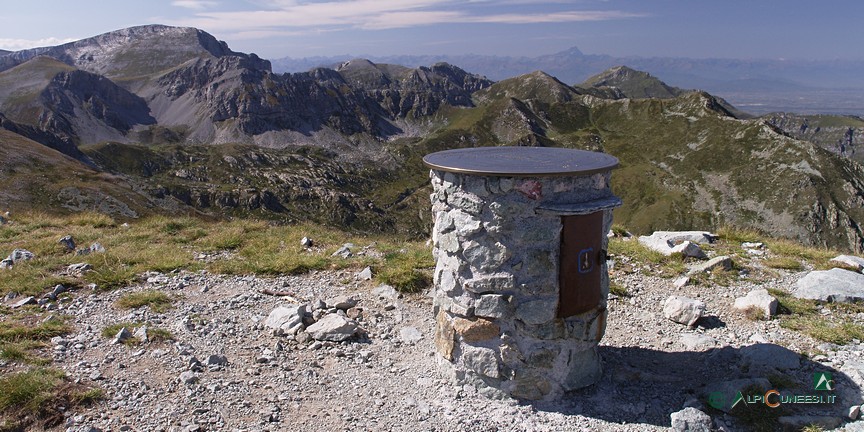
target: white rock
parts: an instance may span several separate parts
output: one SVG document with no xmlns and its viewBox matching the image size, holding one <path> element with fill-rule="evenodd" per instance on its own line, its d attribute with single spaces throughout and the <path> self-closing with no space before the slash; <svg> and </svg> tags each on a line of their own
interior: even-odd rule
<svg viewBox="0 0 864 432">
<path fill-rule="evenodd" d="M 714 268 L 721 267 L 725 270 L 730 270 L 732 267 L 732 259 L 728 256 L 718 256 L 696 266 L 689 271 L 687 275 L 692 275 L 713 270 Z"/>
<path fill-rule="evenodd" d="M 19 308 L 25 305 L 31 304 L 35 304 L 36 303 L 36 299 L 32 296 L 27 296 L 13 303 L 10 307 L 14 309 Z"/>
<path fill-rule="evenodd" d="M 775 315 L 778 304 L 777 299 L 770 295 L 766 289 L 758 289 L 750 292 L 744 297 L 736 298 L 733 308 L 740 312 L 744 312 L 749 309 L 754 307 L 761 311 L 765 319 Z"/>
<path fill-rule="evenodd" d="M 312 246 L 313 244 L 313 240 L 307 237 L 303 237 L 300 242 L 301 246 L 305 247 L 307 248 Z"/>
<path fill-rule="evenodd" d="M 356 324 L 337 314 L 328 314 L 323 317 L 317 322 L 306 328 L 306 332 L 314 339 L 320 341 L 329 341 L 340 342 L 348 339 L 355 335 L 359 329 Z"/>
<path fill-rule="evenodd" d="M 861 272 L 864 267 L 864 258 L 848 255 L 840 255 L 833 258 L 829 261 L 854 268 L 856 271 Z"/>
<path fill-rule="evenodd" d="M 372 290 L 373 295 L 377 296 L 379 299 L 383 299 L 394 300 L 398 298 L 398 293 L 395 288 L 389 285 L 381 285 Z"/>
<path fill-rule="evenodd" d="M 362 280 L 367 280 L 365 281 L 371 280 L 373 276 L 371 268 L 372 267 L 367 267 L 363 269 L 360 273 L 357 274 L 357 279 Z"/>
<path fill-rule="evenodd" d="M 701 301 L 681 296 L 670 296 L 665 302 L 663 308 L 664 316 L 672 321 L 690 326 L 694 325 L 699 318 L 701 318 L 706 308 L 705 304 Z"/>
<path fill-rule="evenodd" d="M 341 295 L 336 297 L 328 299 L 324 301 L 327 307 L 345 310 L 349 309 L 357 305 L 357 300 L 350 296 Z"/>
<path fill-rule="evenodd" d="M 137 328 L 133 335 L 133 337 L 139 340 L 140 342 L 145 343 L 149 341 L 149 339 L 148 330 L 146 326 L 142 326 L 138 328 Z"/>
<path fill-rule="evenodd" d="M 752 369 L 768 369 L 781 370 L 796 369 L 800 366 L 800 355 L 797 353 L 779 345 L 762 343 L 759 343 L 740 348 L 741 363 L 748 366 Z"/>
<path fill-rule="evenodd" d="M 764 243 L 760 242 L 745 242 L 740 246 L 745 249 L 761 249 L 764 247 Z"/>
<path fill-rule="evenodd" d="M 690 277 L 688 276 L 681 276 L 674 281 L 673 284 L 676 288 L 682 288 L 687 285 L 688 285 L 690 281 Z"/>
<path fill-rule="evenodd" d="M 860 405 L 855 405 L 851 407 L 847 410 L 847 415 L 850 420 L 857 420 L 860 415 L 860 409 L 861 409 Z"/>
<path fill-rule="evenodd" d="M 657 231 L 648 236 L 639 236 L 638 241 L 647 247 L 665 255 L 672 255 L 674 247 L 685 242 L 700 244 L 707 243 L 712 243 L 717 237 L 716 235 L 702 231 Z"/>
<path fill-rule="evenodd" d="M 717 343 L 716 340 L 706 335 L 691 333 L 683 333 L 680 337 L 681 344 L 691 351 L 702 351 L 716 347 Z"/>
<path fill-rule="evenodd" d="M 828 302 L 852 302 L 864 299 L 864 275 L 854 272 L 838 268 L 834 268 L 826 271 L 812 271 L 796 282 L 796 287 L 791 294 L 797 298 L 811 299 Z"/>
<path fill-rule="evenodd" d="M 303 316 L 306 312 L 306 305 L 294 305 L 288 306 L 282 305 L 271 311 L 264 323 L 264 326 L 273 330 L 280 334 L 288 334 L 293 335 L 303 329 Z"/>
<path fill-rule="evenodd" d="M 690 257 L 699 259 L 703 259 L 707 258 L 703 250 L 696 244 L 689 241 L 685 241 L 671 248 L 671 253 L 679 253 L 686 257 Z"/>
<path fill-rule="evenodd" d="M 399 337 L 402 342 L 409 343 L 415 343 L 423 339 L 422 333 L 416 328 L 412 327 L 403 327 L 400 331 Z"/>
<path fill-rule="evenodd" d="M 687 407 L 680 411 L 671 414 L 671 423 L 672 429 L 676 432 L 710 432 L 712 429 L 712 420 L 710 416 L 703 412 L 693 407 Z"/>
<path fill-rule="evenodd" d="M 31 252 L 27 250 L 23 249 L 14 249 L 12 253 L 6 258 L 14 263 L 21 261 L 26 261 L 34 259 L 35 255 Z"/>
<path fill-rule="evenodd" d="M 112 344 L 119 344 L 132 337 L 132 335 L 126 327 L 122 327 L 117 333 L 112 341 Z"/>
</svg>

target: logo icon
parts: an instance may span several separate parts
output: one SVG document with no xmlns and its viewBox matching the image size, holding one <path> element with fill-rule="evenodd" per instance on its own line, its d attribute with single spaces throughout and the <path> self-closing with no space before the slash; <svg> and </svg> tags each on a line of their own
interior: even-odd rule
<svg viewBox="0 0 864 432">
<path fill-rule="evenodd" d="M 738 406 L 738 403 L 743 402 L 745 407 L 749 404 L 748 403 L 743 394 L 740 390 L 738 392 L 732 405 L 730 409 L 734 409 L 737 404 Z"/>
<path fill-rule="evenodd" d="M 723 409 L 726 404 L 726 398 L 723 392 L 713 392 L 709 393 L 708 398 L 708 404 L 712 407 L 716 409 Z"/>
<path fill-rule="evenodd" d="M 834 383 L 831 372 L 815 372 L 813 376 L 813 380 L 814 390 L 821 391 L 830 391 L 834 390 Z"/>
</svg>

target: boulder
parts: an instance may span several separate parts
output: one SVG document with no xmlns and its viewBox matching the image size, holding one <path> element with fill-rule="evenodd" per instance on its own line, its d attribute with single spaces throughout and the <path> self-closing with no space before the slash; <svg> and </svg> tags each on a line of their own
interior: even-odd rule
<svg viewBox="0 0 864 432">
<path fill-rule="evenodd" d="M 357 300 L 350 296 L 341 295 L 336 297 L 328 299 L 324 301 L 327 307 L 345 310 L 349 309 L 357 305 Z"/>
<path fill-rule="evenodd" d="M 399 338 L 402 342 L 407 343 L 415 343 L 423 339 L 423 335 L 417 328 L 413 327 L 405 327 L 400 330 L 399 334 Z"/>
<path fill-rule="evenodd" d="M 680 341 L 684 347 L 691 351 L 703 351 L 717 347 L 717 341 L 713 338 L 707 335 L 692 333 L 684 333 L 680 335 Z"/>
<path fill-rule="evenodd" d="M 22 261 L 26 261 L 34 259 L 35 255 L 31 252 L 24 249 L 15 249 L 8 257 L 7 259 L 12 261 L 13 264 Z"/>
<path fill-rule="evenodd" d="M 303 237 L 300 242 L 301 246 L 308 248 L 313 246 L 313 240 L 307 237 Z"/>
<path fill-rule="evenodd" d="M 14 263 L 11 259 L 7 258 L 0 261 L 0 269 L 8 269 L 12 268 Z"/>
<path fill-rule="evenodd" d="M 371 267 L 366 267 L 360 272 L 356 275 L 357 279 L 366 281 L 371 280 L 373 276 Z"/>
<path fill-rule="evenodd" d="M 711 417 L 705 413 L 693 407 L 687 407 L 680 411 L 671 414 L 671 425 L 673 430 L 677 432 L 711 432 L 713 423 Z"/>
<path fill-rule="evenodd" d="M 666 255 L 670 255 L 675 252 L 674 248 L 686 242 L 696 246 L 695 250 L 692 246 L 684 246 L 690 251 L 695 252 L 696 248 L 699 252 L 703 252 L 696 244 L 712 243 L 717 237 L 716 235 L 702 231 L 657 231 L 649 236 L 640 236 L 638 239 L 640 243 L 651 249 Z"/>
<path fill-rule="evenodd" d="M 707 257 L 703 250 L 696 244 L 692 242 L 688 241 L 683 242 L 671 248 L 671 253 L 680 253 L 682 256 L 695 258 L 700 259 L 706 259 Z"/>
<path fill-rule="evenodd" d="M 750 367 L 750 370 L 782 370 L 797 369 L 800 365 L 800 355 L 797 353 L 779 345 L 767 343 L 759 343 L 743 347 L 739 351 L 741 357 L 741 363 Z"/>
<path fill-rule="evenodd" d="M 707 272 L 711 271 L 716 268 L 721 267 L 727 271 L 732 269 L 732 259 L 728 256 L 723 255 L 713 258 L 706 262 L 698 265 L 691 269 L 688 273 L 688 275 L 692 275 L 697 274 L 703 272 Z"/>
<path fill-rule="evenodd" d="M 850 267 L 861 273 L 864 268 L 864 258 L 859 257 L 850 255 L 840 255 L 835 257 L 830 260 L 831 262 L 839 264 Z"/>
<path fill-rule="evenodd" d="M 864 274 L 838 268 L 834 268 L 826 271 L 812 271 L 796 282 L 796 286 L 792 293 L 796 298 L 817 300 L 827 302 L 853 302 L 864 299 Z"/>
<path fill-rule="evenodd" d="M 68 266 L 66 271 L 71 274 L 80 273 L 87 271 L 92 270 L 92 266 L 88 263 L 79 263 L 73 264 Z"/>
<path fill-rule="evenodd" d="M 73 237 L 70 235 L 66 235 L 58 240 L 58 244 L 59 242 L 67 251 L 72 252 L 70 251 L 75 251 L 76 247 L 76 244 Z"/>
<path fill-rule="evenodd" d="M 698 319 L 702 317 L 706 307 L 704 303 L 700 301 L 681 296 L 670 296 L 665 302 L 663 308 L 664 316 L 672 321 L 690 326 L 694 325 Z"/>
<path fill-rule="evenodd" d="M 223 366 L 229 364 L 226 356 L 218 354 L 213 354 L 207 357 L 206 364 L 209 366 Z"/>
<path fill-rule="evenodd" d="M 346 243 L 334 252 L 331 256 L 339 256 L 346 259 L 354 255 L 351 250 L 354 246 L 354 245 L 350 243 Z"/>
<path fill-rule="evenodd" d="M 303 317 L 306 312 L 306 305 L 293 305 L 289 306 L 281 305 L 274 309 L 268 316 L 264 323 L 265 327 L 271 329 L 278 334 L 295 334 L 303 329 Z"/>
<path fill-rule="evenodd" d="M 777 299 L 770 295 L 766 289 L 758 289 L 750 292 L 744 297 L 736 298 L 733 308 L 738 311 L 745 312 L 752 307 L 762 311 L 764 318 L 768 318 L 776 314 L 778 303 Z"/>
<path fill-rule="evenodd" d="M 138 328 L 137 328 L 133 335 L 133 337 L 140 341 L 141 343 L 145 343 L 149 341 L 149 336 L 148 329 L 146 326 L 142 326 Z"/>
<path fill-rule="evenodd" d="M 389 285 L 381 285 L 372 290 L 372 294 L 376 296 L 380 299 L 391 300 L 396 300 L 399 295 L 395 288 Z"/>
<path fill-rule="evenodd" d="M 32 296 L 28 296 L 21 299 L 10 305 L 10 307 L 14 309 L 19 308 L 25 305 L 31 304 L 35 304 L 37 303 L 36 299 Z"/>
<path fill-rule="evenodd" d="M 114 344 L 119 344 L 124 342 L 130 338 L 132 337 L 132 333 L 125 327 L 122 327 L 115 336 L 111 343 Z"/>
<path fill-rule="evenodd" d="M 330 341 L 339 342 L 344 341 L 352 337 L 358 332 L 359 328 L 355 323 L 337 314 L 328 314 L 323 317 L 317 322 L 306 328 L 306 332 L 314 339 L 320 341 Z"/>
</svg>

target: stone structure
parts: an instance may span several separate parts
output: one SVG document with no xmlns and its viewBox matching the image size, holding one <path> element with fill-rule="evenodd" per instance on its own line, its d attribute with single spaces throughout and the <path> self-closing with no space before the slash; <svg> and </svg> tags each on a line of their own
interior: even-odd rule
<svg viewBox="0 0 864 432">
<path fill-rule="evenodd" d="M 594 384 L 602 375 L 597 346 L 605 331 L 608 282 L 605 253 L 613 209 L 621 203 L 610 191 L 610 170 L 617 165 L 617 159 L 604 154 L 562 149 L 514 147 L 496 147 L 445 151 L 429 155 L 423 160 L 431 167 L 434 253 L 436 260 L 434 306 L 437 324 L 435 342 L 441 365 L 461 384 L 471 384 L 488 397 L 513 397 L 532 400 L 555 398 L 563 392 Z M 593 247 L 583 247 L 568 240 L 575 233 L 592 241 Z M 504 161 L 504 165 L 485 170 L 488 160 Z M 577 163 L 587 158 L 590 164 Z M 453 166 L 443 165 L 454 160 Z"/>
</svg>

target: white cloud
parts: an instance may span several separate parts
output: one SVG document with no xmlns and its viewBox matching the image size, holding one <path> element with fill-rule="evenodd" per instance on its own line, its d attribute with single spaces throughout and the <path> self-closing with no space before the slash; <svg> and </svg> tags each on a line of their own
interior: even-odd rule
<svg viewBox="0 0 864 432">
<path fill-rule="evenodd" d="M 185 8 L 189 9 L 200 10 L 211 8 L 218 5 L 218 2 L 214 1 L 202 0 L 176 0 L 171 3 L 173 6 Z"/>
<path fill-rule="evenodd" d="M 22 39 L 0 38 L 0 49 L 11 51 L 16 51 L 38 47 L 44 47 L 60 45 L 78 40 L 77 38 L 63 38 L 50 37 L 34 40 Z"/>
<path fill-rule="evenodd" d="M 371 30 L 391 29 L 449 23 L 475 23 L 530 24 L 612 20 L 639 17 L 643 15 L 614 10 L 598 11 L 566 11 L 524 14 L 502 13 L 499 7 L 508 1 L 485 1 L 488 10 L 499 9 L 496 13 L 484 14 L 475 9 L 467 9 L 463 7 L 466 3 L 460 0 L 408 0 L 392 1 L 370 0 L 333 0 L 321 2 L 313 2 L 309 0 L 270 0 L 257 3 L 265 5 L 268 9 L 226 12 L 198 12 L 191 18 L 176 21 L 169 24 L 195 27 L 214 32 L 261 32 L 294 30 L 335 26 Z M 205 3 L 204 1 L 176 1 L 173 3 Z M 546 4 L 561 4 L 554 0 L 545 0 Z"/>
</svg>

